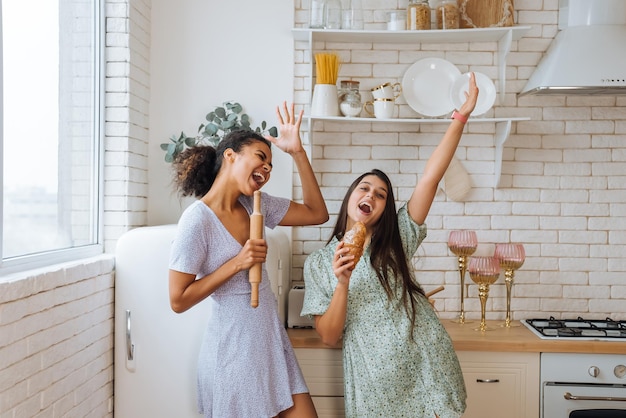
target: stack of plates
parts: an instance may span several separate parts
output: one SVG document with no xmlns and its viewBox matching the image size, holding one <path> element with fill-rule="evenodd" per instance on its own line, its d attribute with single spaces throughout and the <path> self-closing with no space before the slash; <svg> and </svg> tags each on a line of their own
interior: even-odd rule
<svg viewBox="0 0 626 418">
<path fill-rule="evenodd" d="M 403 94 L 408 105 L 414 110 L 422 115 L 429 117 L 439 117 L 447 115 L 455 109 L 459 109 L 465 101 L 465 93 L 468 89 L 469 73 L 462 74 L 454 64 L 444 59 L 438 58 L 427 58 L 415 62 L 406 72 L 402 81 Z M 478 116 L 487 112 L 495 104 L 496 90 L 493 81 L 483 73 L 474 72 L 479 92 L 477 103 L 471 116 Z"/>
</svg>

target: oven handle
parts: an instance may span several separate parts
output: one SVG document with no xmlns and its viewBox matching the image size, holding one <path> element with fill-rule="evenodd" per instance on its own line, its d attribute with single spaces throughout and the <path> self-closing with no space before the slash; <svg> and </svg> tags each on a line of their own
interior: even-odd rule
<svg viewBox="0 0 626 418">
<path fill-rule="evenodd" d="M 564 398 L 567 400 L 571 400 L 594 401 L 609 401 L 626 402 L 626 398 L 624 397 L 604 397 L 582 396 L 577 396 L 573 395 L 569 392 L 564 393 Z"/>
</svg>

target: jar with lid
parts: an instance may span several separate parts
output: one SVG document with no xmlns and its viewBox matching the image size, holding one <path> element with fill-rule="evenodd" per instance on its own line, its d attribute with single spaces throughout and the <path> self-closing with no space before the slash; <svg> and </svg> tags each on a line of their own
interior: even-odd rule
<svg viewBox="0 0 626 418">
<path fill-rule="evenodd" d="M 435 5 L 435 10 L 437 25 L 438 29 L 458 29 L 460 24 L 460 14 L 457 2 L 457 0 L 441 0 Z"/>
<path fill-rule="evenodd" d="M 359 117 L 362 108 L 361 97 L 359 90 L 360 84 L 360 81 L 349 80 L 342 80 L 340 83 L 339 98 L 339 107 L 343 116 L 350 117 Z"/>
<path fill-rule="evenodd" d="M 407 30 L 427 30 L 431 29 L 431 9 L 428 0 L 410 0 L 407 9 Z"/>
</svg>

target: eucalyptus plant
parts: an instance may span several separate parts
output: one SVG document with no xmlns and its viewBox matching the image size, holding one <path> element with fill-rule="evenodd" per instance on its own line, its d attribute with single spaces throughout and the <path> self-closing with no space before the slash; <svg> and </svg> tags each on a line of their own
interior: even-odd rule
<svg viewBox="0 0 626 418">
<path fill-rule="evenodd" d="M 222 140 L 224 136 L 230 132 L 240 130 L 246 130 L 258 133 L 263 135 L 268 134 L 274 137 L 278 137 L 278 129 L 274 126 L 268 128 L 266 121 L 262 121 L 260 126 L 253 129 L 251 123 L 249 116 L 243 112 L 243 108 L 238 102 L 224 102 L 222 106 L 218 106 L 212 111 L 206 115 L 206 122 L 199 125 L 197 136 L 187 136 L 183 131 L 179 136 L 173 135 L 169 138 L 170 142 L 160 144 L 161 149 L 166 152 L 165 157 L 165 161 L 169 163 L 173 162 L 177 155 L 181 153 L 184 149 L 191 147 L 208 145 L 215 146 Z"/>
</svg>

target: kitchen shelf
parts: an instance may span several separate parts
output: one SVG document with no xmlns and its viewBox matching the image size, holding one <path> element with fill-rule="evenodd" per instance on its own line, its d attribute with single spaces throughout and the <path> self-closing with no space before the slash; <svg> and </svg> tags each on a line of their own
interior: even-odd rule
<svg viewBox="0 0 626 418">
<path fill-rule="evenodd" d="M 512 122 L 521 121 L 527 121 L 531 119 L 526 117 L 510 118 L 483 118 L 478 117 L 469 119 L 468 124 L 481 123 L 496 123 L 496 131 L 494 140 L 496 149 L 495 154 L 494 183 L 494 187 L 498 187 L 501 175 L 503 152 L 504 144 L 509 137 L 511 129 Z M 450 124 L 450 118 L 397 118 L 383 119 L 367 117 L 322 116 L 317 116 L 305 115 L 304 118 L 310 121 L 309 130 L 313 130 L 311 124 L 315 121 L 328 121 L 358 123 L 384 123 L 415 124 L 431 123 L 440 124 Z"/>
<path fill-rule="evenodd" d="M 504 101 L 506 76 L 506 61 L 512 41 L 520 39 L 524 34 L 530 30 L 531 26 L 512 26 L 504 27 L 440 30 L 403 30 L 399 31 L 377 30 L 336 30 L 297 28 L 292 29 L 294 39 L 309 42 L 311 54 L 313 42 L 375 43 L 391 43 L 404 44 L 427 43 L 456 43 L 479 42 L 498 42 L 498 68 L 499 100 L 500 104 Z"/>
<path fill-rule="evenodd" d="M 300 28 L 291 29 L 295 41 L 304 41 L 308 43 L 310 70 L 309 76 L 312 84 L 313 76 L 314 51 L 316 42 L 351 43 L 376 43 L 399 44 L 497 42 L 498 84 L 499 88 L 498 99 L 499 103 L 504 103 L 506 88 L 506 62 L 512 42 L 519 39 L 530 30 L 531 26 L 512 26 L 506 27 L 442 30 L 403 30 L 399 31 L 377 30 L 335 30 Z M 498 187 L 501 174 L 503 147 L 510 134 L 512 122 L 530 120 L 529 118 L 472 118 L 469 123 L 496 123 L 496 132 L 494 140 L 496 149 L 496 157 L 494 175 L 494 187 Z M 334 117 L 319 117 L 310 115 L 305 118 L 310 122 L 309 129 L 312 137 L 312 122 L 317 121 L 329 121 L 359 123 L 450 123 L 448 118 L 406 118 L 382 119 L 338 116 Z M 314 85 L 311 85 L 311 93 Z"/>
<path fill-rule="evenodd" d="M 532 26 L 511 26 L 506 27 L 461 29 L 443 30 L 402 30 L 398 31 L 378 30 L 337 30 L 296 28 L 292 29 L 294 40 L 307 41 L 313 40 L 318 41 L 357 43 L 367 42 L 390 43 L 447 43 L 480 42 L 498 41 L 510 33 L 512 40 L 519 40 Z"/>
</svg>

